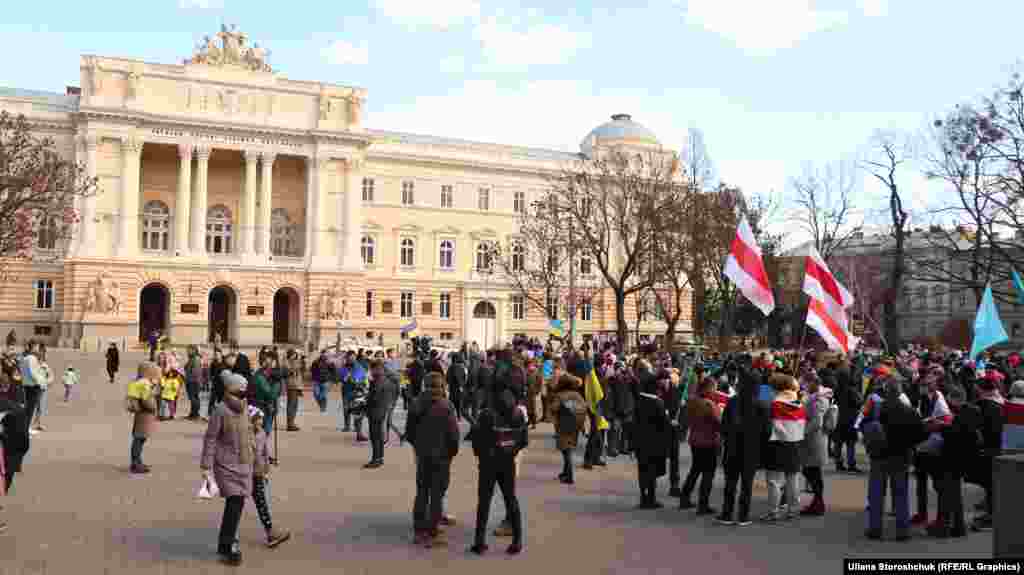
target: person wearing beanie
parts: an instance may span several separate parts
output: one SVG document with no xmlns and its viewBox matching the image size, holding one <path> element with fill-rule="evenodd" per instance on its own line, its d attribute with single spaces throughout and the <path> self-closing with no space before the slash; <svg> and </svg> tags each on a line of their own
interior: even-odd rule
<svg viewBox="0 0 1024 575">
<path fill-rule="evenodd" d="M 221 376 L 224 383 L 224 398 L 210 417 L 204 438 L 200 466 L 204 480 L 210 480 L 211 474 L 225 502 L 219 534 L 217 553 L 226 564 L 239 565 L 242 559 L 238 538 L 238 529 L 246 497 L 252 492 L 256 443 L 250 422 L 248 407 L 245 397 L 247 382 L 242 375 L 225 371 Z"/>
<path fill-rule="evenodd" d="M 145 362 L 139 365 L 139 378 L 128 386 L 126 405 L 127 410 L 133 414 L 132 441 L 130 452 L 131 460 L 130 472 L 136 474 L 142 474 L 149 473 L 150 468 L 142 462 L 142 455 L 144 444 L 155 429 L 157 424 L 158 402 L 162 371 L 157 364 L 150 362 Z"/>
<path fill-rule="evenodd" d="M 287 530 L 273 525 L 269 502 L 268 491 L 269 487 L 273 454 L 269 437 L 263 429 L 263 423 L 264 413 L 259 408 L 248 404 L 247 413 L 254 438 L 254 455 L 253 466 L 252 495 L 257 511 L 258 517 L 265 531 L 267 548 L 274 548 L 291 538 L 291 533 Z"/>
<path fill-rule="evenodd" d="M 430 547 L 447 543 L 444 534 L 440 529 L 443 516 L 443 496 L 449 484 L 451 463 L 458 452 L 460 439 L 458 423 L 454 408 L 446 397 L 446 383 L 443 373 L 433 372 L 428 376 L 429 392 L 417 396 L 408 412 L 405 437 L 413 447 L 416 455 L 416 494 L 413 513 L 415 535 L 413 543 Z"/>
</svg>

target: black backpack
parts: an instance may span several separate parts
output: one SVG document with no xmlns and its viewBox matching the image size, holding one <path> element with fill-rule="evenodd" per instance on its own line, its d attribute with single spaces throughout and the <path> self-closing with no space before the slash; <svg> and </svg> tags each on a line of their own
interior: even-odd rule
<svg viewBox="0 0 1024 575">
<path fill-rule="evenodd" d="M 577 400 L 573 398 L 565 398 L 560 400 L 557 414 L 558 418 L 558 428 L 561 433 L 571 433 L 579 431 L 578 422 L 578 414 L 580 407 Z"/>
<path fill-rule="evenodd" d="M 924 422 L 914 408 L 900 401 L 888 400 L 882 408 L 886 425 L 885 431 L 892 451 L 899 451 L 908 450 L 926 440 L 930 435 Z"/>
</svg>

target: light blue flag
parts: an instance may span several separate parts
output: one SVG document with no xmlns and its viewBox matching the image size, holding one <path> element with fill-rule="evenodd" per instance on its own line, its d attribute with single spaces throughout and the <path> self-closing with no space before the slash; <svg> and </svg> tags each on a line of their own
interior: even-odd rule
<svg viewBox="0 0 1024 575">
<path fill-rule="evenodd" d="M 1014 269 L 1012 272 L 1012 281 L 1017 293 L 1019 303 L 1024 304 L 1024 282 L 1018 272 Z"/>
<path fill-rule="evenodd" d="M 1010 340 L 1000 319 L 992 294 L 991 287 L 987 285 L 974 322 L 974 334 L 970 356 L 970 360 L 975 360 L 980 353 L 986 349 L 995 345 Z"/>
</svg>

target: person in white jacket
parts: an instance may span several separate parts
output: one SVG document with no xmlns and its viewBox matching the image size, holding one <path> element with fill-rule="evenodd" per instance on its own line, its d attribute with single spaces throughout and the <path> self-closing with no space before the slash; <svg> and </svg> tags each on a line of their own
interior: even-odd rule
<svg viewBox="0 0 1024 575">
<path fill-rule="evenodd" d="M 35 418 L 30 433 L 34 432 L 37 433 L 47 430 L 43 424 L 43 419 L 48 413 L 48 387 L 53 381 L 53 374 L 46 360 L 46 345 L 41 343 L 38 346 L 39 379 L 37 380 L 40 390 L 38 406 L 35 412 Z"/>
<path fill-rule="evenodd" d="M 46 374 L 42 369 L 38 356 L 39 350 L 37 342 L 30 340 L 26 345 L 25 351 L 19 359 L 18 364 L 22 379 L 22 383 L 25 395 L 25 403 L 26 419 L 30 425 L 34 418 L 40 403 L 40 398 L 43 391 L 41 386 L 47 383 Z"/>
</svg>

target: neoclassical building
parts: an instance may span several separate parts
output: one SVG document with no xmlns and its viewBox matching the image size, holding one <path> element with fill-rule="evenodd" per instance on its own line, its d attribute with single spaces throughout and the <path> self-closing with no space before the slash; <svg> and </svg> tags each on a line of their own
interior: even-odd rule
<svg viewBox="0 0 1024 575">
<path fill-rule="evenodd" d="M 53 138 L 62 152 L 84 164 L 99 181 L 100 193 L 80 202 L 81 223 L 67 242 L 59 246 L 41 233 L 37 259 L 10 263 L 0 289 L 0 334 L 13 328 L 21 338 L 33 336 L 59 345 L 95 349 L 111 340 L 130 344 L 156 329 L 168 333 L 175 344 L 232 339 L 243 345 L 334 341 L 337 333 L 392 344 L 400 340 L 400 328 L 415 320 L 419 332 L 455 344 L 461 341 L 496 342 L 516 335 L 545 336 L 547 315 L 515 293 L 483 256 L 487 242 L 505 242 L 516 233 L 515 215 L 543 192 L 548 175 L 576 154 L 367 129 L 363 112 L 368 92 L 361 88 L 289 79 L 267 67 L 261 49 L 246 47 L 244 35 L 226 29 L 182 64 L 156 64 L 123 58 L 82 56 L 80 85 L 62 94 L 0 88 L 0 109 L 27 116 L 34 130 Z M 584 153 L 601 146 L 659 146 L 652 132 L 622 114 L 588 134 L 581 148 Z M 583 335 L 615 331 L 613 299 L 600 295 L 579 312 L 578 332 Z M 665 327 L 651 313 L 640 322 L 641 333 L 660 334 Z"/>
</svg>

